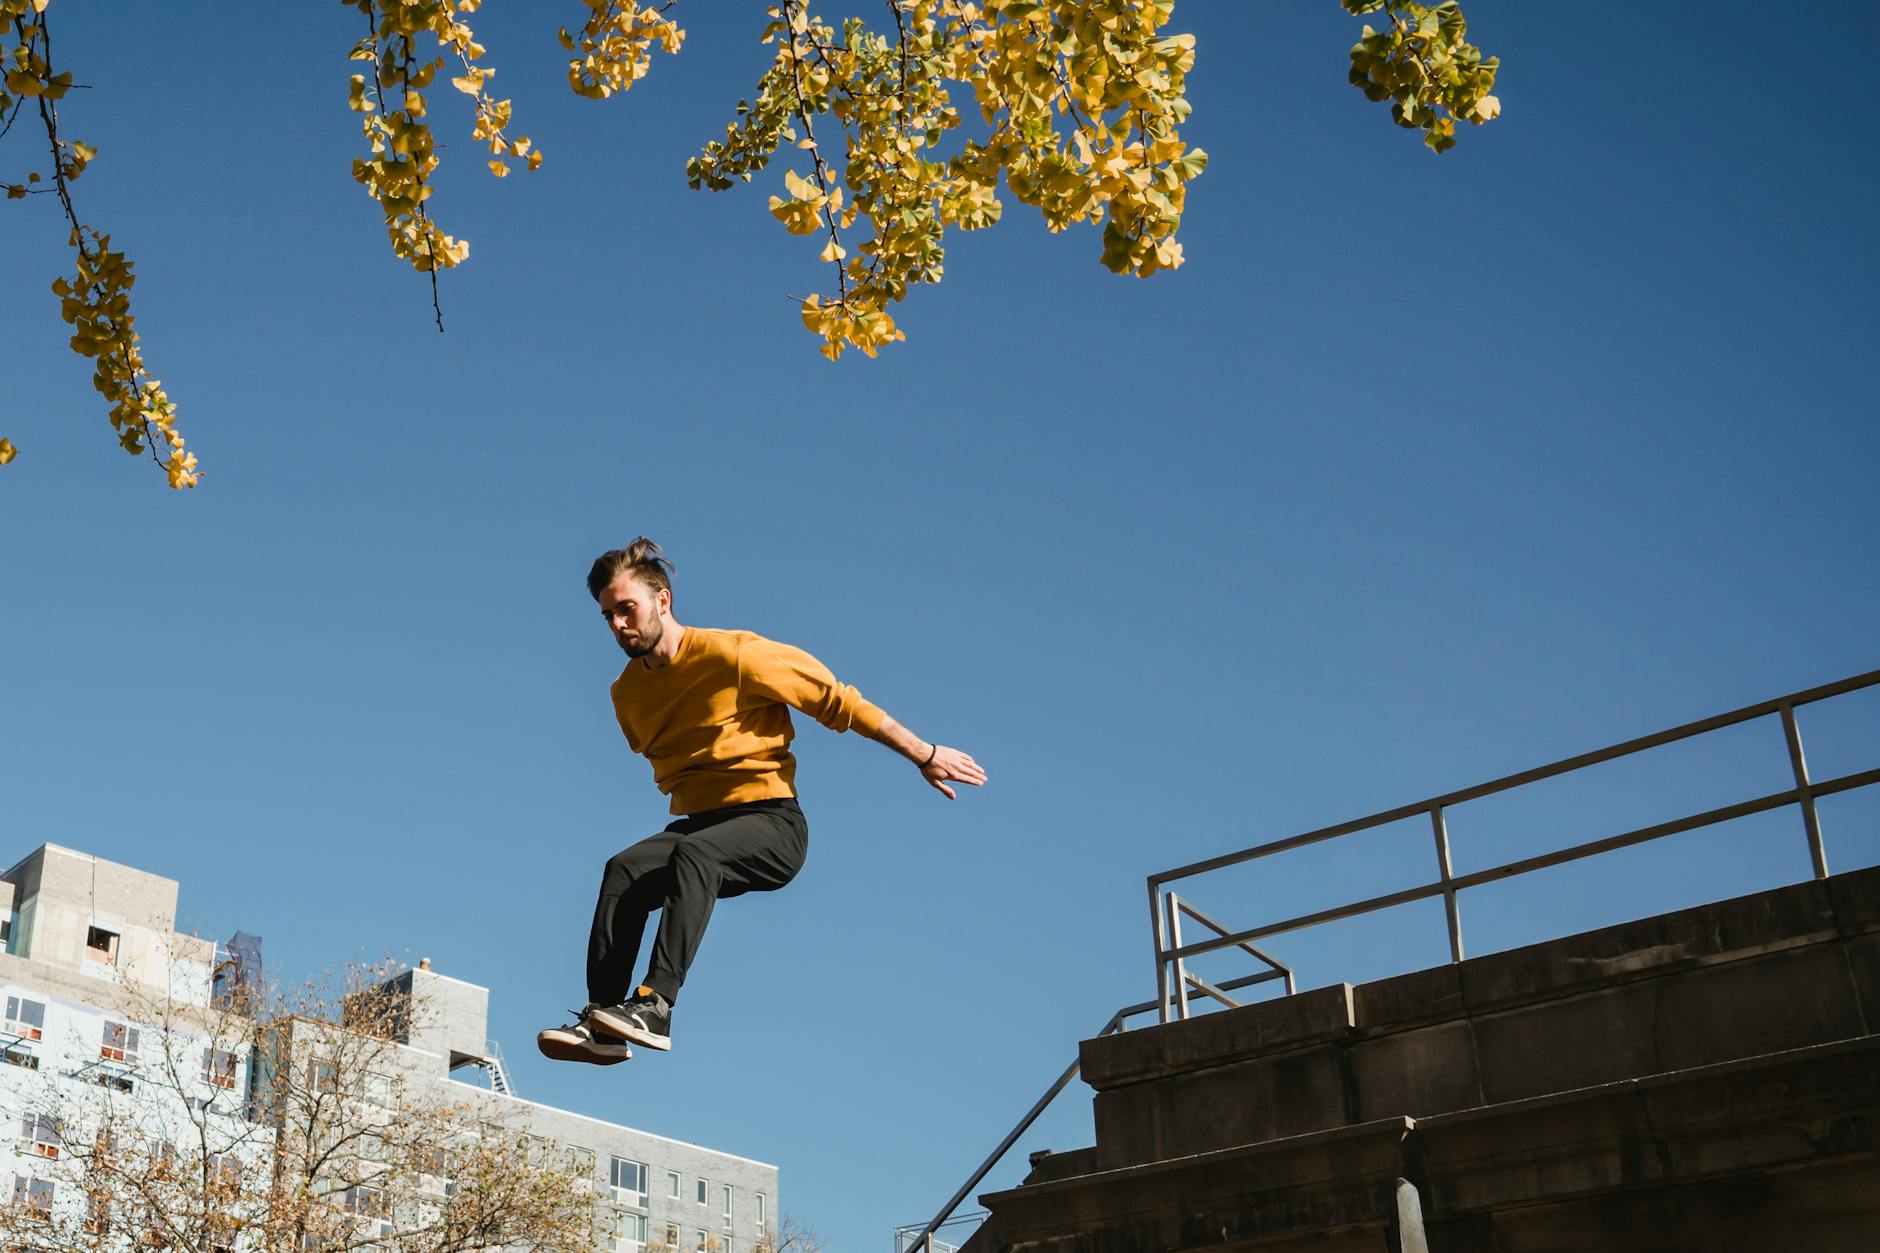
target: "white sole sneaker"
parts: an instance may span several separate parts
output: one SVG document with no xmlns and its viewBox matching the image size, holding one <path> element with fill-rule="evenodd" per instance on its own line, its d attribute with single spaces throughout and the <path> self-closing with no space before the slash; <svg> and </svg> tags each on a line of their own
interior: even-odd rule
<svg viewBox="0 0 1880 1253">
<path fill-rule="evenodd" d="M 631 1059 L 633 1053 L 627 1044 L 605 1042 L 594 1039 L 591 1031 L 584 1023 L 571 1027 L 550 1028 L 539 1033 L 537 1039 L 538 1049 L 545 1056 L 556 1061 L 573 1061 L 601 1065 L 610 1065 Z"/>
<path fill-rule="evenodd" d="M 591 1020 L 605 1031 L 625 1038 L 644 1047 L 660 1051 L 671 1051 L 670 1036 L 647 1031 L 634 1018 L 617 1013 L 615 1009 L 599 1008 L 590 1011 Z"/>
</svg>

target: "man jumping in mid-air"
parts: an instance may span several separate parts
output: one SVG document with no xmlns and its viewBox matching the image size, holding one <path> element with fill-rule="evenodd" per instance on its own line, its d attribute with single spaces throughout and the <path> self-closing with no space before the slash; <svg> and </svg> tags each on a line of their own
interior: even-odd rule
<svg viewBox="0 0 1880 1253">
<path fill-rule="evenodd" d="M 614 855 L 605 866 L 590 937 L 587 964 L 588 1004 L 572 1025 L 541 1031 L 537 1046 L 549 1058 L 611 1064 L 631 1057 L 628 1041 L 669 1051 L 672 1009 L 718 899 L 784 887 L 799 871 L 807 853 L 807 825 L 795 798 L 792 706 L 837 732 L 855 730 L 908 757 L 931 786 L 953 800 L 952 782 L 984 784 L 987 774 L 964 752 L 922 740 L 836 678 L 809 653 L 747 632 L 682 626 L 672 615 L 671 564 L 652 540 L 641 538 L 594 561 L 587 583 L 628 663 L 610 689 L 616 716 L 630 747 L 650 760 L 656 784 L 678 816 L 665 830 Z M 655 909 L 662 911 L 645 979 L 637 985 L 631 980 L 647 919 Z"/>
</svg>

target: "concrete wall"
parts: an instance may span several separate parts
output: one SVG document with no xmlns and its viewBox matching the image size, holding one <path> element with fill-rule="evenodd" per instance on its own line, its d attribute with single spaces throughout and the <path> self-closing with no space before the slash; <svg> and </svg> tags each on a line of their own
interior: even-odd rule
<svg viewBox="0 0 1880 1253">
<path fill-rule="evenodd" d="M 1754 1249 L 1823 1250 L 1880 1246 L 1880 915 L 1880 869 L 1797 885 L 1360 986 L 1343 985 L 1083 1043 L 1082 1074 L 1095 1090 L 1096 1146 L 1043 1159 L 1024 1188 L 985 1197 L 1006 1247 L 1063 1249 L 1263 1248 L 1421 1248 L 1502 1253 L 1681 1248 Z"/>
</svg>

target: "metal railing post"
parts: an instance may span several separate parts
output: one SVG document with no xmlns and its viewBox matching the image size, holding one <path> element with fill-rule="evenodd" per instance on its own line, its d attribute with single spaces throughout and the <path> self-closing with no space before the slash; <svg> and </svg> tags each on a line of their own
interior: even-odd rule
<svg viewBox="0 0 1880 1253">
<path fill-rule="evenodd" d="M 1166 962 L 1163 956 L 1166 950 L 1165 935 L 1159 899 L 1159 882 L 1152 876 L 1147 880 L 1152 929 L 1155 946 L 1156 970 L 1156 1004 L 1158 1011 L 1158 1021 L 1163 1024 L 1169 1023 L 1169 993 Z"/>
<path fill-rule="evenodd" d="M 1174 994 L 1178 1020 L 1184 1021 L 1189 1017 L 1188 998 L 1188 978 L 1186 974 L 1184 960 L 1178 956 L 1173 960 Z M 1180 916 L 1180 903 L 1175 893 L 1169 891 L 1163 897 L 1166 908 L 1166 922 L 1171 951 L 1179 951 L 1182 946 Z"/>
<path fill-rule="evenodd" d="M 1449 842 L 1443 805 L 1431 805 L 1430 814 L 1435 842 L 1453 962 L 1464 961 L 1464 953 L 1457 892 L 1454 886 Z"/>
<path fill-rule="evenodd" d="M 1824 844 L 1798 727 L 1792 703 L 1783 702 L 1780 713 L 1809 844 L 1815 878 L 1827 878 L 1828 872 Z"/>
</svg>

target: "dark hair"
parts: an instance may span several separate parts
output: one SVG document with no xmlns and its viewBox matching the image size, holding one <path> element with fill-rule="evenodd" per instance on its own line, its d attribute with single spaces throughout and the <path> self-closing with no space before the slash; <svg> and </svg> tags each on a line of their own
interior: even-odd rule
<svg viewBox="0 0 1880 1253">
<path fill-rule="evenodd" d="M 635 539 L 626 547 L 605 552 L 593 562 L 587 577 L 587 586 L 592 597 L 598 602 L 602 591 L 622 573 L 630 573 L 655 590 L 670 590 L 674 564 L 661 554 L 660 545 L 648 538 L 642 536 Z"/>
</svg>

